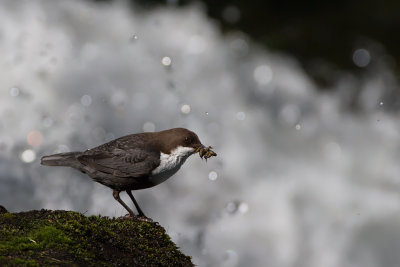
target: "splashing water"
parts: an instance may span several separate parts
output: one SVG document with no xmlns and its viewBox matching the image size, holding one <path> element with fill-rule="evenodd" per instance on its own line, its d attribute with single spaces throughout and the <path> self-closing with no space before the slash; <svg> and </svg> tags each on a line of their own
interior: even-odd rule
<svg viewBox="0 0 400 267">
<path fill-rule="evenodd" d="M 85 1 L 3 1 L 0 11 L 1 61 L 0 102 L 0 204 L 13 211 L 47 208 L 56 209 L 70 209 L 111 216 L 124 216 L 124 210 L 113 199 L 110 189 L 94 183 L 84 175 L 67 168 L 51 168 L 38 165 L 40 156 L 58 151 L 84 150 L 125 134 L 186 126 L 198 133 L 203 143 L 212 145 L 219 156 L 205 163 L 193 156 L 175 177 L 152 189 L 137 192 L 136 196 L 147 214 L 167 228 L 174 241 L 200 266 L 309 266 L 395 266 L 400 260 L 397 250 L 400 240 L 398 225 L 400 220 L 399 179 L 399 126 L 397 116 L 386 112 L 382 107 L 388 75 L 377 69 L 361 82 L 365 88 L 357 101 L 364 112 L 363 116 L 353 114 L 342 108 L 349 88 L 354 86 L 354 78 L 338 77 L 337 90 L 332 93 L 319 93 L 294 59 L 256 48 L 242 33 L 222 35 L 198 7 L 151 11 L 138 17 L 120 2 L 101 7 Z M 358 66 L 368 68 L 374 63 L 373 54 L 364 49 L 354 51 L 353 60 Z M 131 31 L 140 32 L 140 38 L 134 38 Z"/>
</svg>

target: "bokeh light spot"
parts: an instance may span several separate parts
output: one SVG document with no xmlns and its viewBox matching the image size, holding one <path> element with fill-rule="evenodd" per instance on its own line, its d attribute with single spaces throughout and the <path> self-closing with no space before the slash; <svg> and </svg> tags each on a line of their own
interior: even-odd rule
<svg viewBox="0 0 400 267">
<path fill-rule="evenodd" d="M 238 207 L 238 211 L 243 214 L 248 212 L 249 208 L 247 203 L 241 202 L 243 203 L 240 203 Z"/>
<path fill-rule="evenodd" d="M 191 109 L 190 105 L 186 104 L 185 104 L 181 106 L 181 112 L 185 114 L 189 114 L 191 110 Z"/>
<path fill-rule="evenodd" d="M 368 66 L 371 60 L 371 57 L 369 51 L 365 49 L 361 48 L 362 49 L 357 49 L 353 54 L 353 61 L 355 65 L 362 68 Z"/>
<path fill-rule="evenodd" d="M 42 142 L 43 140 L 43 136 L 41 132 L 36 130 L 32 131 L 27 135 L 27 142 L 30 146 L 35 147 L 39 146 Z"/>
<path fill-rule="evenodd" d="M 226 205 L 225 209 L 228 213 L 233 214 L 237 211 L 237 204 L 234 202 L 230 202 Z"/>
<path fill-rule="evenodd" d="M 166 56 L 167 57 L 163 57 L 161 61 L 161 63 L 165 66 L 169 66 L 173 63 L 172 62 L 171 58 Z"/>
<path fill-rule="evenodd" d="M 208 177 L 210 181 L 214 181 L 218 178 L 218 174 L 214 171 L 211 171 L 208 176 Z"/>
<path fill-rule="evenodd" d="M 19 88 L 15 87 L 12 87 L 10 90 L 10 94 L 12 97 L 16 97 L 18 96 L 20 92 Z"/>
<path fill-rule="evenodd" d="M 24 151 L 23 151 L 21 155 L 21 160 L 26 163 L 30 163 L 34 161 L 36 158 L 36 154 L 33 150 L 29 149 L 28 149 Z"/>
<path fill-rule="evenodd" d="M 92 99 L 91 96 L 87 95 L 83 95 L 80 100 L 81 104 L 84 106 L 88 106 L 92 103 Z"/>
<path fill-rule="evenodd" d="M 130 37 L 130 41 L 133 42 L 134 42 L 138 40 L 138 36 L 134 34 Z"/>
</svg>

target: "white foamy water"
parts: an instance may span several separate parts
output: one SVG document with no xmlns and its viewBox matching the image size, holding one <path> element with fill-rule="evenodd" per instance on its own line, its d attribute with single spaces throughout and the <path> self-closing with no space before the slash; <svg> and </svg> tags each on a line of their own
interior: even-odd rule
<svg viewBox="0 0 400 267">
<path fill-rule="evenodd" d="M 347 74 L 338 74 L 337 90 L 332 93 L 318 93 L 314 84 L 293 58 L 263 50 L 255 45 L 243 33 L 222 34 L 214 23 L 209 21 L 201 8 L 196 6 L 182 9 L 164 8 L 146 12 L 131 12 L 123 3 L 96 5 L 83 1 L 1 1 L 0 19 L 0 204 L 12 211 L 35 209 L 67 209 L 110 216 L 123 216 L 126 212 L 112 197 L 111 190 L 93 182 L 78 171 L 40 166 L 39 159 L 44 154 L 87 149 L 128 133 L 161 130 L 174 127 L 186 127 L 196 132 L 204 144 L 213 146 L 219 156 L 206 162 L 193 155 L 176 176 L 154 188 L 136 192 L 136 196 L 146 214 L 163 225 L 176 243 L 200 266 L 259 266 L 308 267 L 361 266 L 365 267 L 398 266 L 400 256 L 397 251 L 400 244 L 399 121 L 397 113 L 387 113 L 388 107 L 382 97 L 398 85 L 382 65 L 371 66 L 376 60 L 368 51 L 370 74 L 361 81 Z M 356 101 L 362 112 L 352 113 L 345 108 L 356 85 L 364 89 Z M 357 64 L 366 65 L 358 52 L 353 58 Z"/>
</svg>

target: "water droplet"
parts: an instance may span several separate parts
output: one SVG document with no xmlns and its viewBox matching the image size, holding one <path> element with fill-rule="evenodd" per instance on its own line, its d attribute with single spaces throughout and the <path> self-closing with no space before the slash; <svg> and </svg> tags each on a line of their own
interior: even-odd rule
<svg viewBox="0 0 400 267">
<path fill-rule="evenodd" d="M 171 58 L 169 57 L 163 57 L 161 61 L 161 63 L 165 66 L 170 66 L 172 62 Z"/>
<path fill-rule="evenodd" d="M 218 174 L 214 171 L 211 171 L 208 176 L 208 177 L 210 181 L 214 181 L 218 178 Z"/>
<path fill-rule="evenodd" d="M 230 202 L 226 205 L 225 209 L 228 213 L 232 214 L 236 213 L 238 207 L 236 202 Z"/>
<path fill-rule="evenodd" d="M 300 124 L 296 124 L 295 127 L 296 130 L 301 130 L 301 125 Z"/>
<path fill-rule="evenodd" d="M 36 130 L 32 131 L 27 135 L 27 142 L 30 146 L 35 147 L 39 146 L 42 142 L 43 140 L 43 136 L 41 132 Z"/>
<path fill-rule="evenodd" d="M 361 48 L 362 49 L 357 49 L 353 54 L 353 61 L 355 65 L 362 68 L 368 66 L 371 60 L 371 57 L 369 51 L 365 49 Z"/>
<path fill-rule="evenodd" d="M 130 39 L 131 42 L 136 42 L 134 41 L 138 40 L 138 36 L 134 34 L 134 35 L 131 36 Z"/>
<path fill-rule="evenodd" d="M 15 87 L 12 87 L 10 90 L 10 94 L 12 97 L 16 97 L 18 96 L 20 92 L 19 88 Z"/>
<path fill-rule="evenodd" d="M 249 208 L 248 204 L 244 202 L 238 201 L 232 201 L 228 203 L 227 204 L 225 207 L 225 211 L 232 215 L 237 213 L 244 214 L 248 212 Z"/>
<path fill-rule="evenodd" d="M 382 101 L 378 104 L 381 106 L 385 105 L 384 104 Z"/>
<path fill-rule="evenodd" d="M 190 105 L 186 104 L 185 104 L 181 106 L 181 112 L 185 114 L 189 114 L 191 110 L 191 109 Z"/>
<path fill-rule="evenodd" d="M 32 150 L 30 149 L 26 149 L 28 150 L 23 151 L 20 158 L 21 158 L 22 161 L 26 163 L 30 163 L 34 161 L 36 158 L 36 153 Z"/>
<path fill-rule="evenodd" d="M 246 118 L 246 114 L 243 112 L 237 112 L 236 117 L 236 119 L 242 121 Z"/>
<path fill-rule="evenodd" d="M 87 107 L 88 106 L 92 103 L 92 98 L 88 95 L 83 95 L 80 100 L 80 101 L 82 105 Z"/>
<path fill-rule="evenodd" d="M 209 112 L 205 112 L 205 115 L 209 115 Z"/>
<path fill-rule="evenodd" d="M 148 121 L 143 124 L 143 128 L 142 128 L 144 132 L 154 132 L 155 130 L 155 124 L 153 122 L 149 121 Z"/>
</svg>

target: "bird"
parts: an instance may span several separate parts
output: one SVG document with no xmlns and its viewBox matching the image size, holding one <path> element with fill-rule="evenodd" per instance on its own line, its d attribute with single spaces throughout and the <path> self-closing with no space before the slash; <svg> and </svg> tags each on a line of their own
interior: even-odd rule
<svg viewBox="0 0 400 267">
<path fill-rule="evenodd" d="M 200 141 L 196 133 L 184 128 L 172 128 L 172 129 L 155 132 L 146 132 L 127 135 L 82 152 L 68 152 L 49 155 L 41 157 L 41 164 L 48 166 L 60 166 L 71 167 L 85 173 L 95 181 L 112 189 L 114 199 L 120 203 L 128 212 L 130 217 L 137 217 L 133 211 L 120 197 L 120 193 L 124 191 L 127 193 L 135 206 L 139 216 L 147 218 L 134 197 L 131 191 L 149 188 L 157 185 L 165 181 L 177 172 L 189 156 L 198 153 L 203 160 L 218 155 L 213 151 L 211 146 L 206 147 Z"/>
</svg>

